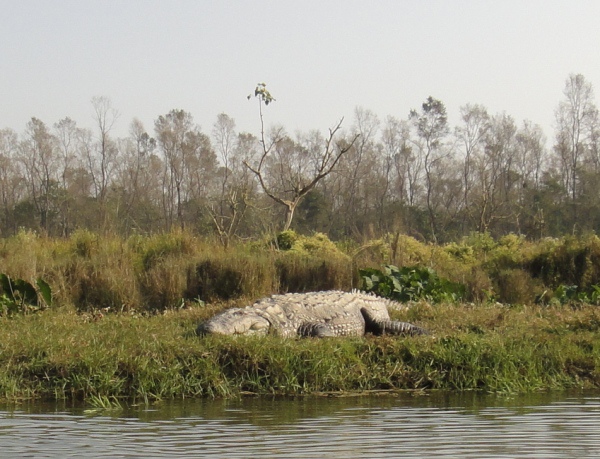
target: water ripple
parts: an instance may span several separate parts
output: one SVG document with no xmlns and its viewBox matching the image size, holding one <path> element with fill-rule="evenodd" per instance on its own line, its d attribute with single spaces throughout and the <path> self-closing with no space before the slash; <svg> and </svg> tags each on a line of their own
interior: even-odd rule
<svg viewBox="0 0 600 459">
<path fill-rule="evenodd" d="M 53 412 L 34 412 L 22 409 L 0 411 L 0 457 L 73 458 L 81 457 L 168 458 L 196 456 L 226 458 L 344 458 L 401 456 L 406 458 L 439 457 L 488 458 L 563 458 L 600 457 L 600 397 L 596 395 L 547 400 L 540 404 L 514 403 L 489 399 L 468 403 L 463 400 L 453 401 L 452 396 L 439 400 L 416 401 L 400 397 L 338 400 L 322 399 L 315 400 L 240 401 L 238 406 L 228 406 L 223 402 L 187 402 L 178 408 L 168 405 L 158 409 L 124 413 L 120 416 L 86 416 L 79 410 L 57 410 Z"/>
</svg>

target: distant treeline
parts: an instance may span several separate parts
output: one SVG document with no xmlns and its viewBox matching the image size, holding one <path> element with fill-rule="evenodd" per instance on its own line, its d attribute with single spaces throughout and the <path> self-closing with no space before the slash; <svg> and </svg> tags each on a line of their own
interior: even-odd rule
<svg viewBox="0 0 600 459">
<path fill-rule="evenodd" d="M 333 239 L 365 239 L 400 231 L 423 240 L 448 242 L 477 231 L 497 237 L 513 232 L 531 238 L 595 231 L 600 228 L 600 121 L 591 84 L 581 74 L 567 77 L 562 100 L 557 102 L 555 131 L 549 141 L 540 127 L 527 120 L 519 124 L 508 114 L 489 114 L 484 106 L 468 104 L 460 108 L 459 124 L 450 127 L 443 102 L 431 97 L 404 118 L 389 116 L 383 120 L 367 109 L 356 108 L 353 120 L 331 129 L 326 136 L 317 131 L 290 134 L 281 127 L 266 127 L 259 133 L 238 133 L 233 118 L 221 113 L 209 132 L 203 132 L 186 110 L 174 110 L 157 118 L 149 132 L 138 119 L 131 122 L 129 137 L 116 139 L 112 129 L 119 115 L 107 97 L 94 98 L 95 128 L 86 129 L 67 117 L 51 125 L 33 117 L 21 135 L 10 129 L 0 130 L 0 236 L 11 236 L 24 227 L 53 236 L 69 236 L 76 228 L 127 235 L 134 233 L 155 233 L 181 228 L 200 234 L 216 234 L 224 245 L 236 237 L 248 238 L 290 227 L 301 233 L 325 232 Z M 262 126 L 271 125 L 267 104 L 274 100 L 262 84 L 256 89 Z"/>
</svg>

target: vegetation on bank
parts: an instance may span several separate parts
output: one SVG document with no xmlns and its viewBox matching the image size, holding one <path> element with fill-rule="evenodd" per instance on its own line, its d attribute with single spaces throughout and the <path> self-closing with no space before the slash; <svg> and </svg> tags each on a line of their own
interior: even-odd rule
<svg viewBox="0 0 600 459">
<path fill-rule="evenodd" d="M 431 330 L 434 336 L 414 337 L 376 337 L 332 339 L 283 339 L 275 337 L 197 337 L 191 332 L 199 321 L 209 316 L 222 306 L 198 307 L 149 317 L 133 314 L 114 314 L 101 317 L 61 310 L 47 310 L 38 314 L 0 319 L 0 397 L 11 399 L 30 397 L 68 398 L 86 401 L 132 399 L 139 404 L 174 397 L 232 397 L 243 393 L 300 395 L 324 392 L 414 389 L 474 390 L 518 392 L 576 387 L 598 387 L 600 383 L 600 313 L 595 306 L 527 306 L 509 307 L 497 305 L 471 306 L 446 303 L 434 306 L 420 302 L 408 311 L 394 312 L 394 318 L 415 322 Z"/>
<path fill-rule="evenodd" d="M 366 288 L 365 279 L 387 264 L 398 268 L 397 275 L 429 287 L 425 298 L 453 299 L 476 303 L 497 302 L 512 304 L 591 303 L 600 303 L 600 238 L 594 235 L 579 237 L 548 238 L 533 242 L 514 234 L 495 239 L 485 233 L 475 233 L 457 242 L 442 245 L 420 242 L 409 236 L 397 233 L 359 243 L 352 240 L 333 242 L 321 232 L 307 237 L 288 230 L 273 237 L 221 246 L 213 239 L 199 237 L 183 231 L 144 236 L 136 235 L 125 238 L 80 230 L 68 238 L 48 238 L 25 230 L 12 237 L 0 240 L 0 274 L 29 285 L 48 284 L 55 308 L 71 308 L 79 312 L 107 311 L 151 313 L 215 301 L 250 300 L 276 293 L 339 289 Z M 401 301 L 419 299 L 419 287 L 395 298 Z"/>
<path fill-rule="evenodd" d="M 529 241 L 514 235 L 495 240 L 485 234 L 475 234 L 459 242 L 445 245 L 424 244 L 399 233 L 360 244 L 350 241 L 334 243 L 321 233 L 309 237 L 290 232 L 253 242 L 232 244 L 227 248 L 184 232 L 123 238 L 80 231 L 68 239 L 50 239 L 26 231 L 0 242 L 0 273 L 25 285 L 51 289 L 51 302 L 39 301 L 39 307 L 4 308 L 0 320 L 0 397 L 14 399 L 29 397 L 70 398 L 104 402 L 127 397 L 143 402 L 172 397 L 233 396 L 246 392 L 261 394 L 298 394 L 385 389 L 433 389 L 505 391 L 510 392 L 599 385 L 600 313 L 597 306 L 600 281 L 600 239 L 595 236 Z M 285 340 L 274 337 L 196 337 L 193 332 L 198 323 L 226 307 L 246 305 L 256 298 L 276 292 L 355 288 L 361 286 L 360 273 L 385 285 L 400 286 L 399 293 L 408 295 L 413 307 L 392 313 L 394 318 L 415 323 L 432 331 L 432 336 L 410 338 L 368 337 L 359 339 Z M 11 300 L 4 290 L 3 301 Z"/>
</svg>

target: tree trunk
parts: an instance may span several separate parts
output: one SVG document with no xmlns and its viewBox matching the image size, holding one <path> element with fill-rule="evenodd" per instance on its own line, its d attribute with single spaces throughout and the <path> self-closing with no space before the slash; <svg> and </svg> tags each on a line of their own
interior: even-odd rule
<svg viewBox="0 0 600 459">
<path fill-rule="evenodd" d="M 293 219 L 295 209 L 299 201 L 294 201 L 296 202 L 291 202 L 286 204 L 286 210 L 285 223 L 282 231 L 286 231 L 291 228 L 290 227 Z"/>
</svg>

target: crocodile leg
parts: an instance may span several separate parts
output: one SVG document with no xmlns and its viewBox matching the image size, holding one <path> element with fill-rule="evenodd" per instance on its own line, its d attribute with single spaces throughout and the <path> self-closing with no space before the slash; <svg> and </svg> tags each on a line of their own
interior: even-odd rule
<svg viewBox="0 0 600 459">
<path fill-rule="evenodd" d="M 389 320 L 380 320 L 373 317 L 366 308 L 361 308 L 361 312 L 365 320 L 366 326 L 366 332 L 370 332 L 376 335 L 392 334 L 393 335 L 429 335 L 428 331 L 415 325 L 405 322 Z"/>
<path fill-rule="evenodd" d="M 338 316 L 323 322 L 312 322 L 308 321 L 301 324 L 297 331 L 297 335 L 305 337 L 328 337 L 351 336 L 363 336 L 365 331 L 365 324 L 363 318 L 359 316 L 355 319 L 350 319 L 346 316 Z"/>
<path fill-rule="evenodd" d="M 304 337 L 316 337 L 320 338 L 327 337 L 332 337 L 337 336 L 335 332 L 332 327 L 327 324 L 320 322 L 305 322 L 298 328 L 297 332 L 299 336 Z"/>
</svg>

